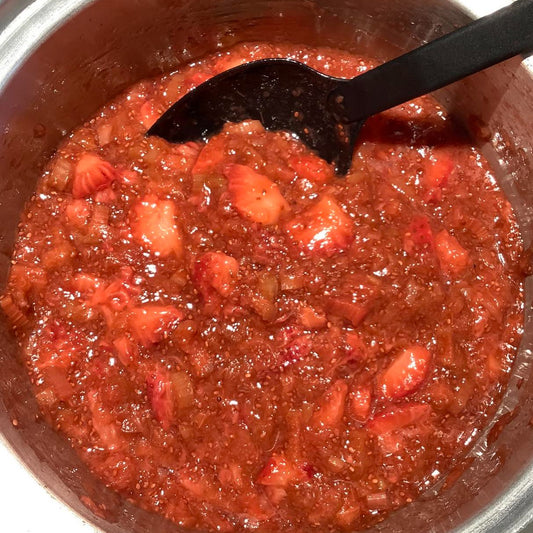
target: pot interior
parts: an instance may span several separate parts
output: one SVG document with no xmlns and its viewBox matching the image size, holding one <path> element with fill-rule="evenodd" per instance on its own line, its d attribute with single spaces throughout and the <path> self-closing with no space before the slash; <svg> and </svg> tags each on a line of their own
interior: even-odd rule
<svg viewBox="0 0 533 533">
<path fill-rule="evenodd" d="M 51 17 L 56 5 L 65 7 L 63 0 L 51 1 L 28 24 L 29 33 L 12 48 L 21 57 L 18 70 L 10 72 L 1 95 L 0 124 L 3 133 L 0 143 L 0 277 L 5 283 L 20 213 L 34 188 L 45 162 L 64 135 L 93 114 L 99 107 L 139 79 L 175 69 L 177 65 L 241 41 L 279 41 L 333 47 L 368 54 L 385 60 L 468 22 L 468 16 L 453 3 L 434 0 L 430 10 L 423 0 L 257 0 L 249 3 L 243 0 L 123 0 L 71 1 L 65 12 L 75 13 L 49 36 L 39 34 L 42 28 L 36 20 Z M 530 362 L 533 337 L 531 306 L 531 285 L 528 281 L 524 338 L 501 409 L 461 466 L 449 477 L 447 490 L 429 489 L 419 501 L 394 513 L 375 530 L 392 532 L 426 530 L 441 532 L 453 530 L 514 531 L 530 516 L 532 458 L 530 452 L 533 387 Z M 128 503 L 96 481 L 64 440 L 40 419 L 27 375 L 18 358 L 16 345 L 2 317 L 0 324 L 0 429 L 4 437 L 39 479 L 77 512 L 108 532 L 177 531 L 175 526 Z M 533 102 L 529 95 L 533 87 L 533 78 L 517 58 L 439 92 L 438 99 L 463 122 L 489 159 L 518 216 L 526 246 L 532 241 L 533 185 L 530 179 L 533 163 Z"/>
</svg>

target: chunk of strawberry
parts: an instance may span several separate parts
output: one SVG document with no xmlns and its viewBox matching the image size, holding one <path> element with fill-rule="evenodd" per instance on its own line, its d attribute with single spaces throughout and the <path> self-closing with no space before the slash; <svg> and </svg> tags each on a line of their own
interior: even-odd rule
<svg viewBox="0 0 533 533">
<path fill-rule="evenodd" d="M 19 298 L 26 300 L 29 293 L 33 290 L 40 292 L 47 287 L 47 274 L 43 268 L 32 265 L 27 265 L 23 263 L 17 263 L 12 265 L 9 275 L 9 288 L 14 298 L 18 300 Z"/>
<path fill-rule="evenodd" d="M 343 528 L 347 529 L 350 528 L 353 530 L 354 523 L 357 521 L 361 514 L 361 508 L 356 502 L 350 501 L 349 503 L 345 503 L 337 513 L 335 517 L 336 522 Z"/>
<path fill-rule="evenodd" d="M 317 410 L 313 413 L 312 420 L 312 425 L 319 428 L 332 428 L 338 425 L 343 417 L 345 400 L 348 392 L 348 385 L 343 379 L 339 379 L 332 384 L 326 392 L 320 402 Z"/>
<path fill-rule="evenodd" d="M 285 487 L 303 481 L 308 477 L 304 470 L 294 463 L 285 458 L 283 454 L 273 454 L 261 471 L 257 478 L 257 483 L 267 486 L 272 486 Z"/>
<path fill-rule="evenodd" d="M 100 146 L 104 146 L 110 143 L 113 139 L 113 128 L 114 130 L 113 124 L 106 122 L 102 122 L 96 126 L 96 131 L 98 142 Z"/>
<path fill-rule="evenodd" d="M 327 323 L 327 319 L 325 313 L 321 309 L 317 309 L 311 306 L 305 305 L 299 308 L 298 318 L 300 323 L 306 328 L 315 329 L 324 327 Z"/>
<path fill-rule="evenodd" d="M 203 145 L 198 142 L 193 141 L 189 141 L 185 143 L 178 145 L 174 147 L 175 151 L 180 155 L 188 159 L 196 161 L 204 145 Z"/>
<path fill-rule="evenodd" d="M 295 338 L 280 350 L 279 355 L 279 362 L 281 366 L 286 367 L 308 357 L 312 348 L 312 337 L 309 335 L 302 335 Z"/>
<path fill-rule="evenodd" d="M 328 316 L 336 316 L 346 320 L 351 323 L 352 326 L 356 327 L 361 323 L 367 314 L 369 309 L 368 306 L 356 301 L 352 301 L 350 297 L 330 297 L 326 299 Z"/>
<path fill-rule="evenodd" d="M 348 248 L 354 239 L 354 233 L 353 224 L 350 218 L 332 196 L 325 195 L 314 205 L 293 219 L 287 226 L 288 233 L 301 247 L 313 253 L 327 256 L 331 256 Z"/>
<path fill-rule="evenodd" d="M 248 495 L 241 498 L 238 504 L 239 508 L 245 515 L 255 522 L 268 520 L 274 516 L 275 510 L 270 501 L 266 495 L 260 494 L 262 495 Z M 230 531 L 234 531 L 234 527 L 230 527 Z"/>
<path fill-rule="evenodd" d="M 93 196 L 94 200 L 98 203 L 110 205 L 114 203 L 117 199 L 117 195 L 111 187 L 106 188 L 95 192 Z"/>
<path fill-rule="evenodd" d="M 219 136 L 215 136 L 208 141 L 200 150 L 195 163 L 191 171 L 193 176 L 199 175 L 203 176 L 207 174 L 213 173 L 219 170 L 226 156 L 225 150 L 224 139 Z"/>
<path fill-rule="evenodd" d="M 102 279 L 94 275 L 82 272 L 75 274 L 71 282 L 72 289 L 84 295 L 91 294 L 95 292 L 99 288 L 103 286 L 103 282 Z"/>
<path fill-rule="evenodd" d="M 271 486 L 265 486 L 264 490 L 266 495 L 269 500 L 273 505 L 278 506 L 287 496 L 287 491 L 282 487 L 273 485 Z"/>
<path fill-rule="evenodd" d="M 321 184 L 329 182 L 333 176 L 333 171 L 330 165 L 324 160 L 313 154 L 306 154 L 305 153 L 292 155 L 289 159 L 289 165 L 296 173 L 299 178 L 307 180 L 313 183 Z"/>
<path fill-rule="evenodd" d="M 216 73 L 220 73 L 231 69 L 241 65 L 247 62 L 247 58 L 239 55 L 235 55 L 231 53 L 226 52 L 217 59 L 215 64 L 213 68 Z"/>
<path fill-rule="evenodd" d="M 265 129 L 262 123 L 258 120 L 246 120 L 238 123 L 232 122 L 228 122 L 224 125 L 223 129 L 223 133 L 229 135 L 244 135 L 246 136 L 265 133 Z"/>
<path fill-rule="evenodd" d="M 365 422 L 370 414 L 372 397 L 371 388 L 368 386 L 359 386 L 349 393 L 349 401 L 350 411 L 353 417 L 359 422 Z"/>
<path fill-rule="evenodd" d="M 142 125 L 148 130 L 158 120 L 161 115 L 161 111 L 157 107 L 154 102 L 150 100 L 146 100 L 140 108 L 139 113 L 139 119 Z"/>
<path fill-rule="evenodd" d="M 85 227 L 88 223 L 89 219 L 91 215 L 91 206 L 88 200 L 82 199 L 74 199 L 66 205 L 65 210 L 65 215 L 69 223 L 73 226 L 79 229 Z"/>
<path fill-rule="evenodd" d="M 161 159 L 161 167 L 169 172 L 177 175 L 189 173 L 195 164 L 199 153 L 203 144 L 201 145 L 195 142 L 187 142 L 187 143 L 172 146 L 172 151 L 163 153 Z M 193 177 L 193 188 L 198 180 Z"/>
<path fill-rule="evenodd" d="M 115 168 L 109 163 L 96 154 L 87 152 L 80 157 L 75 168 L 72 190 L 73 198 L 84 198 L 89 196 L 95 192 L 107 188 L 118 176 Z"/>
<path fill-rule="evenodd" d="M 422 215 L 416 215 L 412 220 L 404 236 L 404 250 L 411 255 L 418 251 L 427 251 L 433 249 L 433 234 L 427 217 Z"/>
<path fill-rule="evenodd" d="M 57 400 L 68 403 L 72 403 L 72 401 L 76 395 L 76 390 L 69 379 L 67 369 L 55 366 L 51 366 L 40 370 L 40 374 L 43 383 L 46 383 L 48 391 L 53 391 L 52 399 L 48 397 L 48 393 L 45 393 L 47 400 L 51 400 L 52 405 Z M 74 431 L 75 431 L 80 428 L 75 428 Z"/>
<path fill-rule="evenodd" d="M 431 353 L 425 348 L 418 345 L 412 345 L 401 351 L 392 362 L 377 378 L 377 386 L 380 393 L 387 399 L 396 399 L 411 393 L 419 387 L 425 379 L 428 373 L 431 360 Z"/>
<path fill-rule="evenodd" d="M 347 357 L 355 361 L 360 362 L 365 361 L 368 355 L 368 351 L 366 346 L 362 338 L 357 333 L 353 332 L 348 332 L 345 336 L 346 349 L 347 353 Z"/>
<path fill-rule="evenodd" d="M 179 257 L 183 254 L 183 250 L 182 235 L 176 223 L 175 217 L 176 213 L 175 204 L 169 200 L 162 200 L 153 194 L 149 194 L 136 203 L 132 208 L 130 212 L 130 223 L 132 227 L 132 233 L 135 240 L 150 250 L 154 254 L 162 257 L 166 257 L 174 254 Z"/>
<path fill-rule="evenodd" d="M 118 427 L 112 414 L 105 409 L 99 398 L 97 391 L 90 391 L 87 395 L 88 404 L 92 417 L 92 424 L 102 443 L 108 450 L 116 450 L 120 448 L 122 444 L 122 438 Z"/>
<path fill-rule="evenodd" d="M 489 380 L 496 381 L 500 377 L 504 370 L 504 365 L 501 359 L 498 354 L 498 350 L 496 349 L 488 353 L 486 364 Z"/>
<path fill-rule="evenodd" d="M 163 339 L 177 323 L 185 317 L 184 313 L 172 306 L 165 306 L 150 304 L 134 308 L 129 312 L 128 319 L 128 325 L 133 336 L 141 345 L 146 346 L 157 343 Z"/>
<path fill-rule="evenodd" d="M 470 258 L 468 253 L 461 245 L 457 239 L 445 230 L 441 230 L 435 237 L 435 250 L 442 270 L 448 274 L 455 275 L 461 274 L 470 264 Z"/>
<path fill-rule="evenodd" d="M 80 352 L 79 348 L 76 344 L 76 338 L 72 331 L 68 331 L 63 325 L 54 323 L 45 327 L 42 332 L 40 339 L 41 341 L 38 352 L 38 361 L 35 362 L 36 367 L 41 371 L 44 369 L 53 367 L 62 368 L 67 368 L 75 361 Z"/>
<path fill-rule="evenodd" d="M 159 370 L 149 374 L 146 380 L 147 388 L 147 395 L 151 405 L 155 418 L 160 422 L 163 429 L 167 430 L 172 424 L 174 416 L 174 407 L 173 388 L 170 376 L 165 372 Z"/>
<path fill-rule="evenodd" d="M 231 164 L 225 170 L 225 175 L 228 181 L 228 189 L 234 206 L 241 216 L 262 224 L 276 224 L 282 214 L 290 210 L 289 205 L 279 190 L 278 186 L 265 176 L 246 166 L 237 164 Z"/>
<path fill-rule="evenodd" d="M 392 407 L 376 416 L 366 424 L 366 428 L 372 433 L 376 435 L 386 435 L 410 426 L 426 422 L 432 413 L 432 409 L 429 405 L 420 403 L 411 403 L 400 406 Z"/>
<path fill-rule="evenodd" d="M 222 252 L 208 252 L 201 255 L 195 263 L 193 267 L 192 279 L 199 291 L 205 299 L 209 299 L 215 293 L 223 297 L 227 297 L 233 290 L 238 276 L 239 268 L 239 264 L 237 260 L 230 256 Z"/>
<path fill-rule="evenodd" d="M 121 280 L 115 280 L 105 287 L 101 285 L 97 287 L 89 300 L 89 304 L 92 306 L 107 306 L 112 311 L 120 311 L 127 307 L 130 302 L 130 293 L 124 284 Z"/>
<path fill-rule="evenodd" d="M 210 79 L 213 75 L 208 72 L 193 71 L 188 77 L 185 81 L 186 86 L 189 88 L 194 88 Z"/>
<path fill-rule="evenodd" d="M 131 340 L 126 336 L 124 335 L 119 337 L 112 342 L 119 360 L 124 366 L 128 366 L 134 361 L 136 353 L 135 352 L 135 347 Z"/>
<path fill-rule="evenodd" d="M 451 157 L 446 154 L 440 153 L 431 159 L 425 169 L 423 175 L 423 182 L 426 190 L 425 195 L 425 200 L 428 202 L 439 202 L 442 198 L 442 188 L 446 186 L 447 182 L 455 167 L 455 163 Z"/>
<path fill-rule="evenodd" d="M 140 180 L 140 174 L 132 170 L 124 169 L 120 172 L 119 181 L 124 184 L 130 186 L 137 185 Z"/>
</svg>

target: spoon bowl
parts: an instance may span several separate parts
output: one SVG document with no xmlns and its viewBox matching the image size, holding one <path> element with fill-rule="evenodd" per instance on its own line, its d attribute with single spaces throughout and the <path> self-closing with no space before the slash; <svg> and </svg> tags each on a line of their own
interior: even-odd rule
<svg viewBox="0 0 533 533">
<path fill-rule="evenodd" d="M 265 59 L 236 67 L 212 78 L 188 93 L 173 106 L 153 125 L 147 134 L 161 137 L 170 142 L 179 143 L 206 138 L 219 132 L 226 122 L 238 122 L 248 119 L 260 120 L 265 128 L 272 131 L 285 130 L 292 132 L 324 159 L 334 164 L 340 173 L 345 174 L 349 170 L 354 144 L 363 121 L 347 124 L 340 121 L 329 104 L 328 97 L 344 80 L 327 76 L 297 61 L 281 59 Z"/>
</svg>

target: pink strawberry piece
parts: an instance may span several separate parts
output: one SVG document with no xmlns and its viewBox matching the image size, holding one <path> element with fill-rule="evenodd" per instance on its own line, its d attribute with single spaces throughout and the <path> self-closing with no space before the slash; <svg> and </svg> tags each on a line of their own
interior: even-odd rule
<svg viewBox="0 0 533 533">
<path fill-rule="evenodd" d="M 361 423 L 366 421 L 370 413 L 372 396 L 370 386 L 360 386 L 349 392 L 349 400 L 350 412 L 355 419 Z"/>
<path fill-rule="evenodd" d="M 359 325 L 368 313 L 368 306 L 358 302 L 351 301 L 351 297 L 331 297 L 326 299 L 327 306 L 326 307 L 328 316 L 337 316 L 346 320 L 351 323 L 351 325 L 355 327 Z"/>
<path fill-rule="evenodd" d="M 358 362 L 366 360 L 368 355 L 368 351 L 366 346 L 362 338 L 357 333 L 353 332 L 348 332 L 345 337 L 346 345 L 347 345 L 348 357 Z"/>
<path fill-rule="evenodd" d="M 232 164 L 225 169 L 225 175 L 228 180 L 228 189 L 234 206 L 241 216 L 265 225 L 276 224 L 282 214 L 290 210 L 289 205 L 279 190 L 278 186 L 265 176 L 244 165 Z"/>
<path fill-rule="evenodd" d="M 104 305 L 113 311 L 120 311 L 127 307 L 130 301 L 130 293 L 122 281 L 118 280 L 115 280 L 106 287 L 98 286 L 93 295 L 89 301 L 91 305 Z"/>
<path fill-rule="evenodd" d="M 154 102 L 147 100 L 142 105 L 139 111 L 139 119 L 142 125 L 148 130 L 160 117 L 161 113 L 155 106 Z"/>
<path fill-rule="evenodd" d="M 99 277 L 87 273 L 82 272 L 75 274 L 71 282 L 73 290 L 85 295 L 94 293 L 97 289 L 103 286 L 103 282 Z"/>
<path fill-rule="evenodd" d="M 432 413 L 432 409 L 429 405 L 420 403 L 409 403 L 403 405 L 391 408 L 375 417 L 366 424 L 366 428 L 372 433 L 376 435 L 386 435 L 396 431 L 401 430 L 409 426 L 419 424 L 427 421 Z"/>
<path fill-rule="evenodd" d="M 329 182 L 333 176 L 333 171 L 330 165 L 324 160 L 313 154 L 302 154 L 304 153 L 292 155 L 289 159 L 289 165 L 296 173 L 299 178 L 307 180 L 313 183 L 321 184 Z"/>
<path fill-rule="evenodd" d="M 288 460 L 281 454 L 273 454 L 259 474 L 257 479 L 257 483 L 267 486 L 272 486 L 285 487 L 305 480 L 307 477 L 306 473 L 296 464 Z"/>
<path fill-rule="evenodd" d="M 200 256 L 193 266 L 192 280 L 204 298 L 208 299 L 215 294 L 226 297 L 231 293 L 235 286 L 239 270 L 239 264 L 237 260 L 227 254 L 220 252 L 208 252 Z"/>
<path fill-rule="evenodd" d="M 135 347 L 131 340 L 126 336 L 124 335 L 119 337 L 113 341 L 113 345 L 118 358 L 123 365 L 127 367 L 129 365 L 134 361 L 135 357 Z"/>
<path fill-rule="evenodd" d="M 361 507 L 356 503 L 351 501 L 348 503 L 344 504 L 342 508 L 338 511 L 335 517 L 336 521 L 341 527 L 346 529 L 351 528 L 353 529 L 354 522 L 360 517 L 361 513 Z"/>
<path fill-rule="evenodd" d="M 445 230 L 441 230 L 435 237 L 435 250 L 442 270 L 448 274 L 457 275 L 462 273 L 470 264 L 470 258 L 468 253 L 461 245 L 457 239 Z"/>
<path fill-rule="evenodd" d="M 220 73 L 246 63 L 247 59 L 245 57 L 229 53 L 225 53 L 225 54 L 218 58 L 214 66 L 214 70 L 216 73 Z"/>
<path fill-rule="evenodd" d="M 411 255 L 418 251 L 425 251 L 433 249 L 433 234 L 427 217 L 422 215 L 417 215 L 412 220 L 404 237 L 404 250 Z"/>
<path fill-rule="evenodd" d="M 197 142 L 192 141 L 179 145 L 173 146 L 172 153 L 166 155 L 162 161 L 171 171 L 178 173 L 184 172 L 185 173 L 190 172 L 194 165 L 195 165 L 201 150 L 204 145 Z"/>
<path fill-rule="evenodd" d="M 423 182 L 426 190 L 425 199 L 428 202 L 439 202 L 442 197 L 442 188 L 446 186 L 447 182 L 455 167 L 454 161 L 447 154 L 439 154 L 436 159 L 431 160 L 426 168 L 425 168 L 423 176 Z"/>
<path fill-rule="evenodd" d="M 85 198 L 96 192 L 107 188 L 117 177 L 117 170 L 109 163 L 96 154 L 87 152 L 83 154 L 78 161 L 75 168 L 72 192 L 74 198 Z"/>
<path fill-rule="evenodd" d="M 181 258 L 183 250 L 182 236 L 175 219 L 176 212 L 175 205 L 171 200 L 161 200 L 153 194 L 147 195 L 134 205 L 130 212 L 130 220 L 133 236 L 136 241 L 144 246 L 156 255 L 163 257 L 167 257 L 173 254 Z"/>
<path fill-rule="evenodd" d="M 401 351 L 392 362 L 377 378 L 377 387 L 380 393 L 387 399 L 395 399 L 400 398 L 415 391 L 423 382 L 428 375 L 431 358 L 430 352 L 424 347 L 417 345 L 412 345 Z"/>
<path fill-rule="evenodd" d="M 39 361 L 35 363 L 39 370 L 52 367 L 65 368 L 69 367 L 76 357 L 78 351 L 75 345 L 67 339 L 59 337 L 50 344 L 44 344 L 39 353 Z"/>
<path fill-rule="evenodd" d="M 315 329 L 324 327 L 327 323 L 327 319 L 325 313 L 310 306 L 304 305 L 299 310 L 299 321 L 305 328 Z"/>
<path fill-rule="evenodd" d="M 274 506 L 278 506 L 287 496 L 287 491 L 282 487 L 273 485 L 275 486 L 265 486 L 264 490 L 266 495 L 268 499 Z"/>
<path fill-rule="evenodd" d="M 175 324 L 184 318 L 184 313 L 172 306 L 167 306 L 148 304 L 133 309 L 129 312 L 128 319 L 128 325 L 133 336 L 142 346 L 148 346 L 156 343 L 160 341 L 168 334 Z"/>
<path fill-rule="evenodd" d="M 155 418 L 160 422 L 163 429 L 168 430 L 172 423 L 174 416 L 174 400 L 171 380 L 168 374 L 162 371 L 157 371 L 152 373 L 148 376 L 146 381 L 147 385 L 147 393 Z"/>
<path fill-rule="evenodd" d="M 492 381 L 496 381 L 500 376 L 504 370 L 504 365 L 501 359 L 498 355 L 498 350 L 496 349 L 488 353 L 486 364 L 489 379 Z"/>
<path fill-rule="evenodd" d="M 294 326 L 286 326 L 278 330 L 276 334 L 276 340 L 280 345 L 281 347 L 285 347 L 302 334 L 303 330 L 302 328 Z"/>
<path fill-rule="evenodd" d="M 65 211 L 65 215 L 68 220 L 68 222 L 78 229 L 82 228 L 87 225 L 88 222 L 91 215 L 91 206 L 88 200 L 82 199 L 74 199 L 66 205 Z"/>
<path fill-rule="evenodd" d="M 134 185 L 138 184 L 140 179 L 140 175 L 136 172 L 132 170 L 123 169 L 120 173 L 119 177 L 119 181 L 124 184 L 127 185 Z"/>
<path fill-rule="evenodd" d="M 344 413 L 344 407 L 345 401 L 348 391 L 348 385 L 344 380 L 340 379 L 331 385 L 324 395 L 320 402 L 319 407 L 313 414 L 312 419 L 312 425 L 319 428 L 333 428 L 339 424 Z"/>
<path fill-rule="evenodd" d="M 112 204 L 116 201 L 117 197 L 114 191 L 110 186 L 106 188 L 101 190 L 94 193 L 93 197 L 96 202 L 103 204 L 108 204 L 108 205 Z"/>
<path fill-rule="evenodd" d="M 96 132 L 100 146 L 104 146 L 110 143 L 113 139 L 113 124 L 105 122 L 101 122 L 96 128 Z"/>
<path fill-rule="evenodd" d="M 311 351 L 312 345 L 312 340 L 310 335 L 302 335 L 294 339 L 280 351 L 279 358 L 281 366 L 286 367 L 308 357 Z"/>
<path fill-rule="evenodd" d="M 77 356 L 81 356 L 81 348 L 79 342 L 79 338 L 74 330 L 68 328 L 62 323 L 54 321 L 49 323 L 41 330 L 40 339 L 40 347 L 38 351 L 39 361 L 35 363 L 40 370 L 50 367 L 68 368 L 75 360 Z"/>
<path fill-rule="evenodd" d="M 201 150 L 203 145 L 198 142 L 190 141 L 183 144 L 178 145 L 175 147 L 175 151 L 184 157 L 196 160 Z"/>
<path fill-rule="evenodd" d="M 287 226 L 288 233 L 301 247 L 313 253 L 326 256 L 331 256 L 348 248 L 354 239 L 354 233 L 353 224 L 350 218 L 332 196 L 325 195 L 314 205 L 293 219 Z"/>
<path fill-rule="evenodd" d="M 218 171 L 226 156 L 224 149 L 224 141 L 222 137 L 213 137 L 200 149 L 195 163 L 191 171 L 193 176 L 198 175 L 206 175 Z"/>
<path fill-rule="evenodd" d="M 242 509 L 243 513 L 256 521 L 263 521 L 268 520 L 274 516 L 275 510 L 269 500 L 265 495 L 248 495 L 240 498 L 239 505 Z M 230 531 L 235 530 L 232 526 Z"/>
<path fill-rule="evenodd" d="M 87 395 L 88 404 L 92 417 L 92 424 L 102 443 L 108 450 L 116 450 L 122 446 L 122 440 L 118 426 L 116 425 L 114 417 L 109 412 L 104 409 L 103 405 L 98 396 L 98 391 L 90 391 Z"/>
<path fill-rule="evenodd" d="M 47 276 L 44 269 L 36 266 L 28 265 L 21 263 L 17 263 L 12 265 L 9 278 L 9 284 L 11 287 L 13 293 L 19 293 L 25 297 L 31 289 L 43 290 L 47 285 Z"/>
<path fill-rule="evenodd" d="M 201 72 L 195 71 L 197 72 L 193 72 L 185 82 L 189 88 L 194 88 L 210 79 L 213 76 L 209 73 L 205 72 Z"/>
</svg>

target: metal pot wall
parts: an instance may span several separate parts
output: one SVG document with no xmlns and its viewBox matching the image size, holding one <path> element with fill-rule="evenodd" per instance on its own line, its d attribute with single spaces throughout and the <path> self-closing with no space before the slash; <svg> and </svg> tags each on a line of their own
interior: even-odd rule
<svg viewBox="0 0 533 533">
<path fill-rule="evenodd" d="M 242 40 L 286 41 L 373 52 L 377 45 L 384 60 L 468 22 L 464 4 L 440 0 L 240 0 L 5 0 L 0 6 L 0 167 L 0 277 L 4 284 L 21 209 L 31 194 L 42 167 L 62 137 L 120 91 L 139 79 L 172 69 L 179 63 Z M 524 340 L 502 406 L 461 467 L 453 475 L 459 478 L 446 489 L 430 488 L 419 501 L 392 514 L 376 531 L 399 532 L 416 531 L 517 532 L 533 518 L 533 461 L 532 446 L 533 384 L 531 364 L 533 342 L 532 285 L 528 283 Z M 17 347 L 5 323 L 0 322 L 0 430 L 3 439 L 45 486 L 81 515 L 106 532 L 178 531 L 172 524 L 132 506 L 94 479 L 63 438 L 41 421 L 26 373 L 17 356 Z M 497 171 L 498 179 L 514 205 L 526 243 L 530 245 L 533 234 L 533 97 L 533 68 L 517 58 L 439 92 L 436 96 L 468 126 L 476 125 L 472 134 Z M 99 517 L 81 504 L 87 495 L 97 507 Z"/>
</svg>

